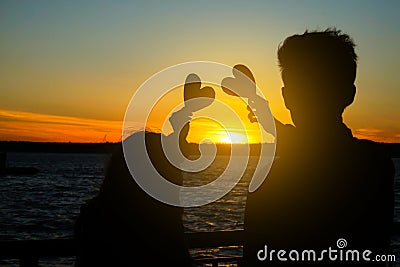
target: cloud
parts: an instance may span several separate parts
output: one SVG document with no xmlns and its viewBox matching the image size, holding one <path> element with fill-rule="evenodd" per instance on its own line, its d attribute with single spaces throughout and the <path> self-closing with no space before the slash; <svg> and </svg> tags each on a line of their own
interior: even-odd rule
<svg viewBox="0 0 400 267">
<path fill-rule="evenodd" d="M 396 143 L 400 142 L 400 129 L 386 129 L 386 130 L 374 128 L 359 128 L 361 129 L 357 129 L 353 130 L 353 132 L 354 136 L 360 139 L 365 139 L 372 140 L 378 142 Z"/>
<path fill-rule="evenodd" d="M 62 116 L 7 110 L 0 110 L 0 140 L 13 140 L 36 141 L 49 141 L 72 142 L 99 142 L 108 141 L 113 142 L 121 140 L 122 121 L 97 120 L 66 116 Z"/>
</svg>

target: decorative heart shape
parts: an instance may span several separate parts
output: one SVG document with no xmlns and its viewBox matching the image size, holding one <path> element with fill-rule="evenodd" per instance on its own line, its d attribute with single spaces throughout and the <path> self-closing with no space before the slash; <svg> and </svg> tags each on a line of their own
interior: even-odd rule
<svg viewBox="0 0 400 267">
<path fill-rule="evenodd" d="M 233 67 L 232 72 L 235 77 L 229 77 L 222 79 L 221 86 L 224 92 L 230 95 L 244 97 L 250 97 L 256 94 L 256 90 L 255 79 L 250 69 L 245 66 L 246 65 L 238 64 Z"/>
<path fill-rule="evenodd" d="M 185 107 L 189 108 L 193 112 L 204 108 L 212 104 L 215 98 L 215 92 L 212 87 L 208 86 L 201 88 L 201 81 L 198 75 L 192 73 L 187 76 L 184 87 L 184 95 Z M 185 101 L 201 97 L 203 98 L 196 101 L 187 102 Z"/>
</svg>

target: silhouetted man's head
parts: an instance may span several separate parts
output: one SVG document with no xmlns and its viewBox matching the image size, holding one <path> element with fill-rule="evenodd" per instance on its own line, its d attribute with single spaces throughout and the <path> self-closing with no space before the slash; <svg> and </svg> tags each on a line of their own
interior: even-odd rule
<svg viewBox="0 0 400 267">
<path fill-rule="evenodd" d="M 355 45 L 350 37 L 334 29 L 328 29 L 325 31 L 306 32 L 301 35 L 293 35 L 284 40 L 278 51 L 278 58 L 282 73 L 282 77 L 284 84 L 282 91 L 286 107 L 290 110 L 293 122 L 298 127 L 306 127 L 310 129 L 328 124 L 336 123 L 341 120 L 341 116 L 345 108 L 353 102 L 356 90 L 354 84 L 356 76 L 357 60 L 357 56 L 354 50 Z"/>
</svg>

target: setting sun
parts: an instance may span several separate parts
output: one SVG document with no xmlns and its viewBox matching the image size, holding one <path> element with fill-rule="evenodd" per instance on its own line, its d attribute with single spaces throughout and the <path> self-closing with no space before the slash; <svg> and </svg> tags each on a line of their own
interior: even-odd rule
<svg viewBox="0 0 400 267">
<path fill-rule="evenodd" d="M 229 144 L 240 143 L 247 143 L 247 137 L 244 135 L 239 133 L 231 132 L 223 132 L 219 138 L 218 142 L 221 143 Z"/>
</svg>

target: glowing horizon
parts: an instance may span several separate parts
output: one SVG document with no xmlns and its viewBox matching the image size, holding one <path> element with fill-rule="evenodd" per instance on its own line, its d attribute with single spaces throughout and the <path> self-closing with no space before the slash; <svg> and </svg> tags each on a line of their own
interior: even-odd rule
<svg viewBox="0 0 400 267">
<path fill-rule="evenodd" d="M 97 120 L 73 117 L 31 113 L 18 111 L 4 110 L 0 110 L 0 141 L 22 141 L 45 142 L 93 142 L 97 143 L 108 142 L 117 142 L 121 141 L 121 133 L 122 121 L 117 121 Z M 195 132 L 200 128 L 204 129 L 204 121 L 200 120 L 192 125 L 189 133 L 188 142 L 199 143 L 204 137 L 211 136 L 210 140 L 217 143 L 228 144 L 230 140 L 226 132 L 218 128 L 211 127 L 198 138 L 193 138 L 193 132 Z M 356 138 L 373 140 L 379 142 L 398 143 L 400 136 L 386 136 L 382 135 L 382 130 L 370 128 L 371 129 L 354 129 L 353 134 Z M 234 143 L 243 143 L 244 138 L 243 133 L 236 133 L 234 129 L 230 129 Z M 161 130 L 156 127 L 152 130 L 159 133 Z M 249 143 L 258 143 L 257 140 L 250 140 Z"/>
</svg>

